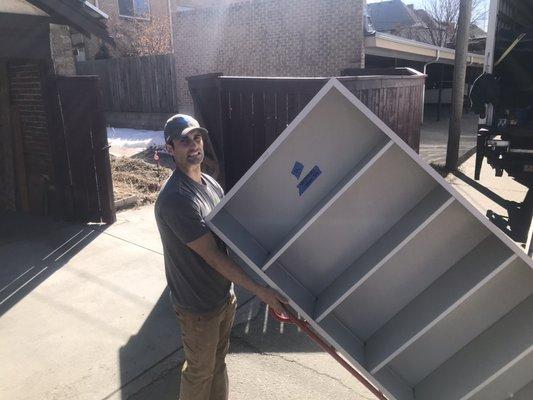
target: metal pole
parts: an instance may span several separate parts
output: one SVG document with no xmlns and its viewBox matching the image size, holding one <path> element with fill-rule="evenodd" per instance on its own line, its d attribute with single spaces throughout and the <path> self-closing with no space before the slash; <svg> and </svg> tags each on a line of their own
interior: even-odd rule
<svg viewBox="0 0 533 400">
<path fill-rule="evenodd" d="M 425 98 L 426 88 L 427 76 L 426 77 L 424 83 L 422 95 L 422 123 L 424 123 L 425 111 Z M 440 57 L 440 49 L 436 51 L 436 58 L 433 60 L 423 65 L 423 75 L 427 75 L 427 67 L 428 65 L 433 64 L 439 61 Z"/>
<path fill-rule="evenodd" d="M 467 59 L 469 31 L 472 8 L 472 0 L 460 0 L 460 5 L 458 23 L 458 28 L 456 41 L 453 88 L 452 95 L 452 104 L 446 161 L 446 166 L 448 170 L 457 170 L 460 137 L 462 112 Z"/>
<path fill-rule="evenodd" d="M 439 86 L 438 95 L 437 117 L 437 122 L 440 121 L 441 114 L 442 98 L 442 92 L 444 76 L 444 72 L 445 64 L 441 64 L 441 69 Z"/>
</svg>

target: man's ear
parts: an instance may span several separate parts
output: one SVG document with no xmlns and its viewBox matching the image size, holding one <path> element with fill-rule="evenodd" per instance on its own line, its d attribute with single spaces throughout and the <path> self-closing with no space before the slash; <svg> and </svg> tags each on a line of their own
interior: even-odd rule
<svg viewBox="0 0 533 400">
<path fill-rule="evenodd" d="M 174 153 L 174 149 L 173 145 L 167 143 L 166 145 L 165 143 L 165 148 L 167 152 L 167 153 L 172 154 Z"/>
</svg>

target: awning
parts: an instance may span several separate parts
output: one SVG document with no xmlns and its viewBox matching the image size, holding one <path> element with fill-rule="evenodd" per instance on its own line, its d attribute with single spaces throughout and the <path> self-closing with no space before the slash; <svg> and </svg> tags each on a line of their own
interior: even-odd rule
<svg viewBox="0 0 533 400">
<path fill-rule="evenodd" d="M 113 40 L 109 34 L 106 23 L 108 19 L 107 15 L 87 1 L 83 0 L 25 0 L 29 3 L 48 14 L 51 18 L 53 23 L 68 25 L 74 28 L 87 36 L 94 35 L 112 44 Z"/>
<path fill-rule="evenodd" d="M 424 62 L 434 61 L 438 58 L 438 63 L 449 64 L 454 64 L 455 56 L 455 50 L 449 48 L 441 47 L 388 34 L 377 32 L 375 35 L 365 37 L 365 54 L 393 58 L 397 58 L 415 61 Z M 469 66 L 483 66 L 485 57 L 484 54 L 468 53 L 467 62 Z"/>
</svg>

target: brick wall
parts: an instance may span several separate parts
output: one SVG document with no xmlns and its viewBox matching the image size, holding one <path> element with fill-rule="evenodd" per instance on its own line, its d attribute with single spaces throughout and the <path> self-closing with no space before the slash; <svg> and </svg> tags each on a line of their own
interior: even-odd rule
<svg viewBox="0 0 533 400">
<path fill-rule="evenodd" d="M 37 179 L 43 175 L 53 179 L 53 167 L 46 118 L 43 103 L 40 72 L 39 65 L 35 63 L 10 63 L 8 67 L 10 102 L 16 106 L 20 115 L 20 122 L 24 140 L 23 144 L 26 173 L 29 178 L 33 177 Z"/>
<path fill-rule="evenodd" d="M 364 0 L 250 0 L 225 7 L 216 7 L 179 12 L 173 14 L 173 28 L 180 111 L 191 112 L 192 104 L 185 77 L 204 73 L 221 72 L 228 75 L 277 76 L 337 76 L 341 69 L 349 67 L 364 67 L 362 15 Z"/>
<path fill-rule="evenodd" d="M 199 8 L 217 6 L 225 4 L 231 4 L 248 1 L 250 0 L 173 0 L 176 7 L 177 6 L 196 8 Z"/>
<path fill-rule="evenodd" d="M 0 60 L 0 212 L 8 210 L 14 211 L 16 209 L 15 200 L 15 185 L 12 138 L 12 134 L 10 125 L 9 94 L 9 90 L 7 68 L 7 62 L 4 60 Z"/>
<path fill-rule="evenodd" d="M 68 26 L 62 25 L 50 24 L 50 41 L 52 57 L 56 74 L 63 75 L 75 75 L 76 73 L 72 44 L 70 36 L 70 30 Z"/>
<path fill-rule="evenodd" d="M 123 17 L 119 15 L 118 0 L 98 0 L 98 8 L 109 16 L 107 24 L 111 36 L 114 36 L 118 29 L 126 31 L 132 28 L 132 18 Z M 150 17 L 158 20 L 165 19 L 170 25 L 169 5 L 168 0 L 150 0 Z M 83 39 L 87 60 L 93 60 L 95 55 L 98 51 L 102 41 L 93 35 L 90 39 L 83 37 Z M 117 50 L 109 46 L 110 54 L 114 57 L 119 57 Z M 95 0 L 89 0 L 89 2 L 95 5 Z"/>
</svg>

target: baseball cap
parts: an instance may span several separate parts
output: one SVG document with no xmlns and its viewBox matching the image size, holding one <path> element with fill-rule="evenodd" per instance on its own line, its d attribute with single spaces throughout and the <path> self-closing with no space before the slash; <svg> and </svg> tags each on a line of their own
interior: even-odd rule
<svg viewBox="0 0 533 400">
<path fill-rule="evenodd" d="M 201 127 L 197 120 L 192 117 L 188 115 L 182 114 L 176 114 L 167 120 L 164 127 L 164 138 L 166 143 L 168 143 L 173 139 L 178 139 L 183 136 L 194 130 L 198 130 L 204 133 L 208 132 L 206 128 Z"/>
</svg>

